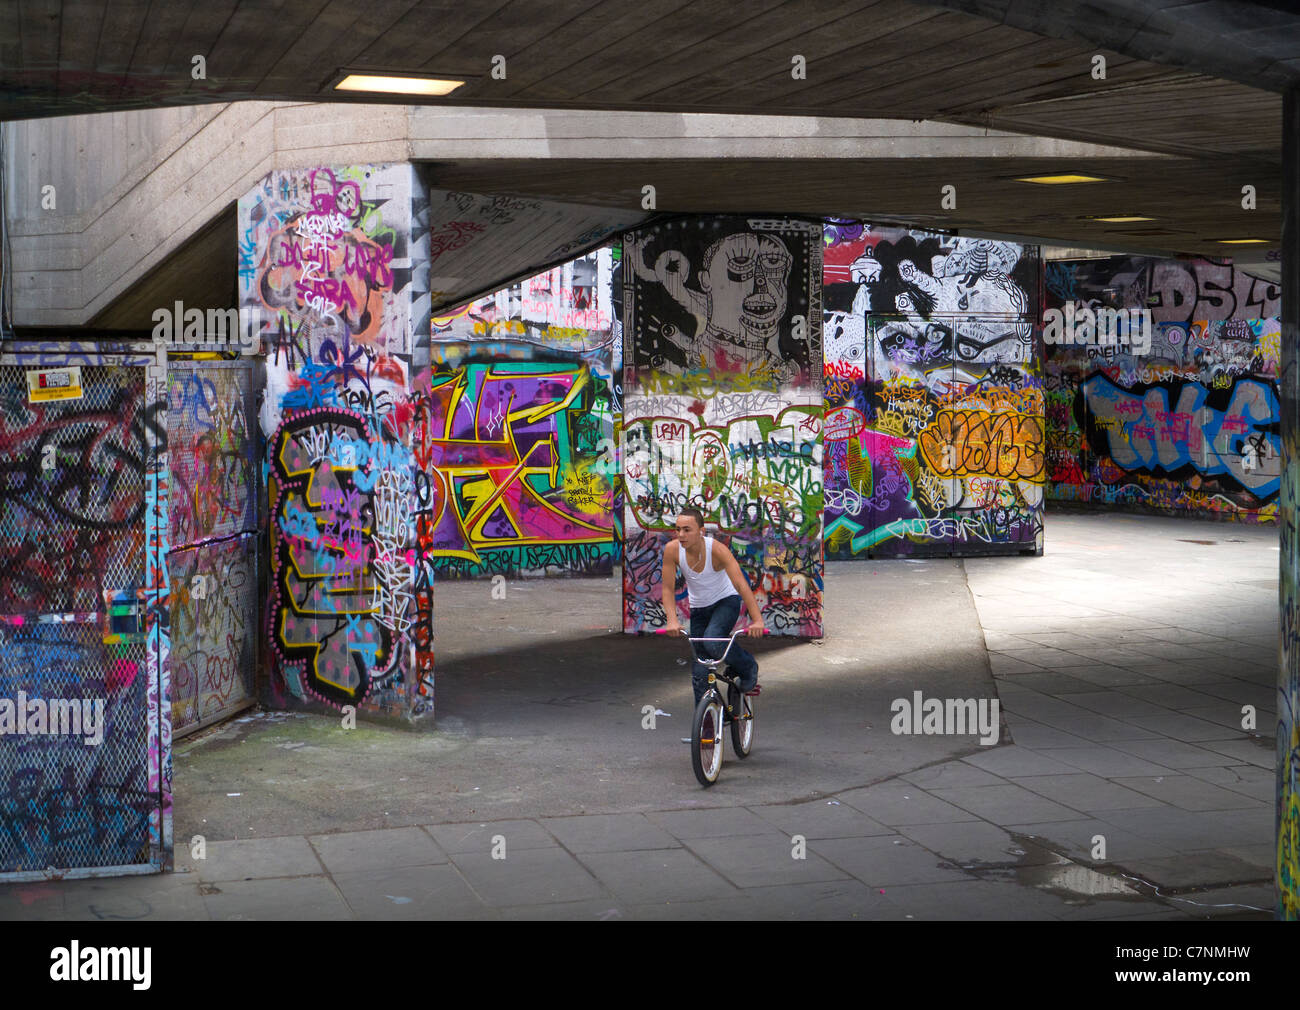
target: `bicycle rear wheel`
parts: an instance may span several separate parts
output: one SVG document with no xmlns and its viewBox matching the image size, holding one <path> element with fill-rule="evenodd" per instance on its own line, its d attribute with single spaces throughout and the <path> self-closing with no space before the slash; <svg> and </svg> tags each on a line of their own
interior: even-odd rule
<svg viewBox="0 0 1300 1010">
<path fill-rule="evenodd" d="M 702 786 L 708 787 L 716 781 L 721 769 L 723 754 L 723 708 L 722 697 L 711 687 L 701 700 L 695 712 L 692 728 L 692 763 L 695 774 Z"/>
<path fill-rule="evenodd" d="M 753 699 L 743 694 L 736 687 L 728 686 L 728 704 L 733 714 L 730 725 L 734 751 L 739 759 L 746 758 L 751 752 L 755 728 L 754 724 Z"/>
</svg>

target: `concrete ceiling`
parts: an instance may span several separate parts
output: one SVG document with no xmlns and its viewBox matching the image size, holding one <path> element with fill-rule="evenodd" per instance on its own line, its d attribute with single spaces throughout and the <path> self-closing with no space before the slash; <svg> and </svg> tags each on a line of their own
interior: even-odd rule
<svg viewBox="0 0 1300 1010">
<path fill-rule="evenodd" d="M 347 98 L 331 88 L 344 69 L 458 75 L 470 80 L 452 96 L 425 105 L 692 112 L 929 120 L 1121 147 L 1168 156 L 1139 169 L 1136 162 L 1086 165 L 1116 182 L 1040 192 L 1005 177 L 1038 167 L 1022 161 L 864 158 L 821 161 L 745 159 L 710 164 L 686 158 L 658 161 L 430 159 L 435 185 L 634 208 L 648 168 L 661 180 L 659 210 L 751 210 L 857 214 L 958 230 L 1042 238 L 1094 247 L 1231 254 L 1214 239 L 1250 234 L 1277 242 L 1280 231 L 1281 91 L 1300 86 L 1300 14 L 1293 3 L 1159 0 L 754 0 L 741 6 L 732 0 L 493 0 L 489 4 L 454 0 L 303 0 L 291 3 L 260 0 L 28 0 L 0 4 L 0 119 L 245 99 L 386 102 L 373 94 Z M 1149 225 L 1102 226 L 1084 219 L 1098 213 L 1141 213 L 1161 219 Z M 935 191 L 946 183 L 959 187 L 955 213 L 937 213 Z M 1239 205 L 1242 185 L 1255 185 L 1259 209 L 1247 215 Z M 806 58 L 807 80 L 792 79 L 791 57 Z M 497 54 L 506 56 L 506 79 L 489 75 Z M 1105 79 L 1091 75 L 1097 54 L 1106 57 Z M 206 78 L 193 79 L 194 56 L 204 57 Z"/>
<path fill-rule="evenodd" d="M 853 3 L 839 0 L 660 0 L 511 0 L 473 4 L 458 0 L 305 0 L 289 3 L 254 0 L 115 0 L 32 0 L 0 5 L 0 119 L 248 98 L 330 101 L 341 70 L 364 69 L 468 76 L 470 82 L 441 103 L 492 106 L 768 113 L 952 120 L 1086 140 L 1129 141 L 1176 153 L 1276 154 L 1279 124 L 1275 94 L 1300 82 L 1300 14 L 1267 4 L 1173 0 L 968 0 L 879 0 Z M 807 80 L 791 79 L 793 55 L 807 60 Z M 1105 80 L 1091 77 L 1093 55 L 1108 57 Z M 490 76 L 495 55 L 506 56 L 506 79 Z M 204 57 L 206 78 L 194 80 L 194 57 Z"/>
</svg>

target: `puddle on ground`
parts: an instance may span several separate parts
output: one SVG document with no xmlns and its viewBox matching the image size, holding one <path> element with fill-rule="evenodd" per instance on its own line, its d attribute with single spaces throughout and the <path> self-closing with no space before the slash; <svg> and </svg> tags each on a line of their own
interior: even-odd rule
<svg viewBox="0 0 1300 1010">
<path fill-rule="evenodd" d="M 1096 898 L 1140 899 L 1148 896 L 1129 880 L 1113 872 L 1108 873 L 1082 865 L 1046 847 L 1034 837 L 1012 833 L 1017 846 L 1007 851 L 1021 860 L 1015 865 L 990 866 L 986 868 L 969 867 L 980 876 L 989 879 L 1013 880 L 1023 885 L 1031 886 L 1060 895 L 1070 903 L 1084 903 Z"/>
<path fill-rule="evenodd" d="M 1070 897 L 1141 897 L 1140 893 L 1128 880 L 1115 876 L 1110 876 L 1093 869 L 1066 861 L 1065 865 L 1025 867 L 1016 873 L 1016 877 L 1020 882 Z"/>
</svg>

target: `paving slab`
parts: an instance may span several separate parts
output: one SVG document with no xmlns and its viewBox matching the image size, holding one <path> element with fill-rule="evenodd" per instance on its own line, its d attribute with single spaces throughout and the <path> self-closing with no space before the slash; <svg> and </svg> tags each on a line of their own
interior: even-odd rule
<svg viewBox="0 0 1300 1010">
<path fill-rule="evenodd" d="M 586 815 L 562 818 L 543 819 L 540 823 L 570 851 L 576 853 L 672 848 L 680 847 L 679 841 L 648 819 L 644 814 L 629 814 Z"/>
<path fill-rule="evenodd" d="M 781 833 L 775 826 L 746 808 L 731 807 L 703 810 L 684 810 L 651 812 L 646 815 L 652 822 L 674 837 L 682 841 L 705 838 Z"/>
<path fill-rule="evenodd" d="M 215 882 L 322 874 L 324 869 L 305 837 L 299 836 L 260 838 L 206 842 L 206 859 L 194 861 L 200 881 Z"/>
<path fill-rule="evenodd" d="M 755 915 L 763 919 L 794 921 L 860 921 L 905 920 L 905 915 L 876 888 L 871 888 L 852 877 L 829 882 L 803 883 L 749 888 L 745 893 L 751 898 Z"/>
<path fill-rule="evenodd" d="M 1068 773 L 1078 770 L 1027 746 L 1003 745 L 963 759 L 967 763 L 998 776 L 1000 780 L 981 783 L 961 783 L 962 787 L 981 785 L 1002 785 L 1007 778 L 1022 775 L 1044 775 L 1056 773 Z"/>
<path fill-rule="evenodd" d="M 1198 811 L 1228 810 L 1258 807 L 1262 801 L 1236 791 L 1225 789 L 1192 775 L 1172 774 L 1160 776 L 1116 777 L 1112 781 L 1116 784 L 1155 798 L 1165 803 L 1185 810 Z M 1116 804 L 1112 809 L 1120 808 Z"/>
<path fill-rule="evenodd" d="M 1042 751 L 1051 748 L 1090 746 L 1090 741 L 1060 729 L 1014 713 L 1007 713 L 1005 717 L 1013 739 L 1016 744 L 1038 751 Z"/>
<path fill-rule="evenodd" d="M 934 823 L 975 819 L 970 812 L 948 802 L 917 786 L 891 782 L 839 794 L 838 798 L 881 823 L 894 827 L 902 825 Z"/>
<path fill-rule="evenodd" d="M 830 839 L 810 841 L 809 848 L 837 867 L 872 887 L 888 889 L 892 886 L 916 883 L 959 882 L 972 878 L 948 861 L 902 835 L 853 839 Z"/>
<path fill-rule="evenodd" d="M 1191 811 L 1171 806 L 1137 810 L 1099 811 L 1099 818 L 1179 852 L 1184 852 L 1255 844 L 1273 830 L 1273 812 L 1259 804 L 1242 810 L 1220 811 Z"/>
<path fill-rule="evenodd" d="M 1046 857 L 1029 854 L 1005 829 L 985 821 L 969 821 L 942 824 L 916 825 L 900 828 L 899 832 L 918 844 L 966 870 L 975 864 L 1020 864 Z"/>
<path fill-rule="evenodd" d="M 985 820 L 996 824 L 1012 822 L 1017 823 L 1040 820 L 1064 819 L 1076 816 L 1080 811 L 1048 799 L 1032 791 L 1009 782 L 1001 785 L 934 791 L 934 795 Z"/>
<path fill-rule="evenodd" d="M 1026 919 L 1056 919 L 1068 906 L 1061 899 L 1046 895 L 1012 882 L 995 882 L 980 880 L 968 880 L 963 882 L 899 884 L 885 887 L 885 898 L 907 915 L 917 920 L 930 921 L 1016 921 Z"/>
<path fill-rule="evenodd" d="M 205 889 L 203 901 L 210 918 L 217 921 L 289 921 L 318 920 L 345 921 L 353 917 L 349 907 L 333 882 L 325 876 L 299 876 L 268 879 L 222 881 Z"/>
<path fill-rule="evenodd" d="M 1164 716 L 1139 716 L 1128 720 L 1133 725 L 1147 731 L 1152 735 L 1171 738 L 1191 743 L 1224 739 L 1225 733 L 1232 731 L 1221 725 L 1180 713 L 1175 713 Z"/>
<path fill-rule="evenodd" d="M 893 829 L 869 817 L 844 801 L 834 800 L 816 800 L 799 804 L 770 805 L 750 808 L 758 816 L 788 836 L 799 834 L 807 838 L 860 837 L 881 834 L 893 834 Z"/>
<path fill-rule="evenodd" d="M 587 869 L 614 896 L 630 906 L 688 902 L 737 897 L 742 893 L 729 881 L 706 862 L 686 848 L 620 852 L 587 853 L 578 857 Z"/>
<path fill-rule="evenodd" d="M 1224 850 L 1205 850 L 1197 852 L 1182 853 L 1175 857 L 1138 857 L 1126 863 L 1126 869 L 1144 880 L 1160 885 L 1162 889 L 1183 889 L 1249 883 L 1259 885 L 1271 879 L 1272 869 L 1271 862 L 1264 864 L 1242 859 Z"/>
<path fill-rule="evenodd" d="M 392 829 L 310 836 L 309 840 L 327 871 L 331 873 L 446 863 L 448 858 L 427 833 L 415 826 Z"/>
<path fill-rule="evenodd" d="M 494 907 L 574 901 L 596 897 L 601 894 L 600 884 L 574 856 L 557 847 L 546 849 L 506 849 L 506 858 L 494 859 L 490 854 L 468 853 L 452 854 L 452 861 L 470 886 L 487 904 Z"/>
<path fill-rule="evenodd" d="M 537 822 L 530 820 L 509 820 L 497 822 L 474 822 L 423 826 L 443 852 L 453 855 L 475 853 L 490 854 L 495 844 L 494 840 L 498 835 L 505 839 L 508 851 L 520 849 L 545 848 L 557 846 L 559 842 Z"/>
<path fill-rule="evenodd" d="M 1145 808 L 1163 806 L 1165 801 L 1137 790 L 1127 788 L 1118 782 L 1098 776 L 1073 770 L 1067 774 L 1015 777 L 1011 780 L 1016 784 L 1083 813 L 1092 813 L 1099 810 Z"/>
<path fill-rule="evenodd" d="M 332 873 L 335 883 L 355 918 L 370 920 L 400 920 L 457 919 L 477 917 L 489 911 L 488 906 L 477 895 L 455 866 L 445 863 L 434 865 L 400 866 L 374 868 Z"/>
<path fill-rule="evenodd" d="M 66 900 L 62 901 L 60 918 L 105 921 L 156 921 L 207 920 L 208 912 L 198 886 L 197 875 L 192 873 L 105 878 L 87 881 L 75 889 L 66 889 Z M 12 917 L 0 903 L 0 919 L 29 918 L 28 914 Z"/>
<path fill-rule="evenodd" d="M 1000 784 L 1002 778 L 974 765 L 967 758 L 959 761 L 942 762 L 899 777 L 902 781 L 907 782 L 925 789 L 936 788 L 957 788 L 961 787 Z"/>
<path fill-rule="evenodd" d="M 1126 861 L 1141 856 L 1172 856 L 1178 851 L 1175 847 L 1147 838 L 1126 827 L 1122 827 L 1108 820 L 1088 818 L 1075 820 L 1014 825 L 1008 826 L 1009 831 L 1048 846 L 1077 862 L 1090 865 L 1112 864 L 1125 865 Z M 1104 844 L 1104 850 L 1098 849 L 1099 844 Z M 1103 850 L 1103 856 L 1093 855 Z"/>
<path fill-rule="evenodd" d="M 1118 741 L 1111 744 L 1113 748 L 1133 755 L 1170 770 L 1215 767 L 1223 767 L 1224 755 L 1197 745 L 1175 740 L 1155 738 L 1129 741 Z"/>
<path fill-rule="evenodd" d="M 738 887 L 746 889 L 781 884 L 795 884 L 844 879 L 848 875 L 827 862 L 810 849 L 809 839 L 793 843 L 790 838 L 764 835 L 691 840 L 687 845 L 694 854 Z"/>
<path fill-rule="evenodd" d="M 1061 763 L 1077 769 L 1107 778 L 1123 776 L 1172 774 L 1172 770 L 1118 748 L 1119 743 L 1129 743 L 1133 741 L 1116 741 L 1116 747 L 1096 745 L 1086 747 L 1044 748 L 1039 752 Z"/>
</svg>

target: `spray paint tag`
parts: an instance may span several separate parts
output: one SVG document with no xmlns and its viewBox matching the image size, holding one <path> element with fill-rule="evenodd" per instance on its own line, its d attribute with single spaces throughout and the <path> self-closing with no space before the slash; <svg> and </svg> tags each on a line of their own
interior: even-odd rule
<svg viewBox="0 0 1300 1010">
<path fill-rule="evenodd" d="M 62 400 L 83 399 L 84 393 L 81 382 L 81 374 L 79 365 L 52 369 L 28 369 L 26 375 L 29 392 L 29 403 L 33 403 Z"/>
</svg>

